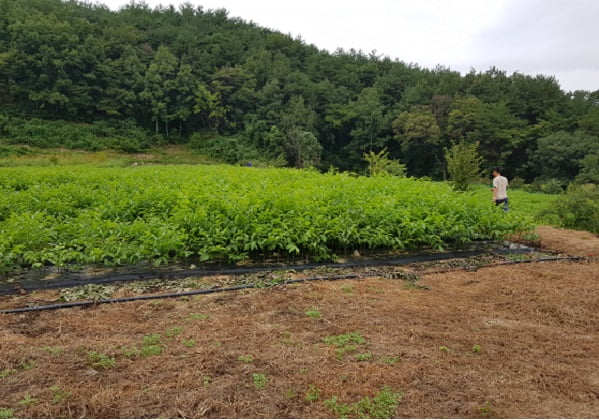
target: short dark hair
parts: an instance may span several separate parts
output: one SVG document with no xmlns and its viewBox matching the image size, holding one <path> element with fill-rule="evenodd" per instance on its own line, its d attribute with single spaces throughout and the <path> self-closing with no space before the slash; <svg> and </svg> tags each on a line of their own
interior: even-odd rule
<svg viewBox="0 0 599 420">
<path fill-rule="evenodd" d="M 494 171 L 498 173 L 502 173 L 501 172 L 500 168 L 496 166 L 496 167 L 493 168 L 493 172 Z"/>
</svg>

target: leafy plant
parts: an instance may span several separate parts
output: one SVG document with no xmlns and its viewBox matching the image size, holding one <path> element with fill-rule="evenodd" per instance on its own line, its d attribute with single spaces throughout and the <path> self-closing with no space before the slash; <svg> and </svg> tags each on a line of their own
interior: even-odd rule
<svg viewBox="0 0 599 420">
<path fill-rule="evenodd" d="M 140 350 L 136 347 L 135 346 L 130 348 L 122 345 L 121 350 L 122 351 L 124 356 L 128 358 L 132 358 L 136 357 L 140 355 Z"/>
<path fill-rule="evenodd" d="M 107 369 L 111 368 L 115 366 L 115 359 L 105 354 L 94 351 L 89 351 L 87 357 L 88 355 L 88 361 L 93 368 L 98 368 Z"/>
<path fill-rule="evenodd" d="M 198 313 L 193 313 L 195 314 L 190 314 L 187 319 L 190 320 L 205 320 L 209 318 L 210 316 L 206 314 Z"/>
<path fill-rule="evenodd" d="M 145 357 L 154 356 L 162 354 L 164 348 L 161 342 L 161 334 L 151 334 L 143 337 L 143 343 L 140 352 L 140 357 Z"/>
<path fill-rule="evenodd" d="M 185 347 L 192 348 L 195 346 L 195 340 L 193 339 L 185 339 L 181 340 L 182 343 Z"/>
<path fill-rule="evenodd" d="M 62 347 L 58 347 L 44 346 L 46 347 L 42 347 L 41 349 L 53 355 L 59 355 L 63 353 L 64 349 Z"/>
<path fill-rule="evenodd" d="M 314 319 L 319 319 L 321 316 L 321 314 L 319 310 L 315 308 L 311 308 L 311 309 L 305 311 L 305 313 L 309 318 Z"/>
<path fill-rule="evenodd" d="M 184 328 L 180 327 L 173 327 L 171 328 L 170 328 L 165 331 L 165 335 L 167 338 L 171 338 L 184 332 Z"/>
<path fill-rule="evenodd" d="M 238 358 L 238 360 L 245 363 L 249 363 L 253 362 L 254 358 L 254 356 L 250 354 L 246 355 L 240 355 Z"/>
<path fill-rule="evenodd" d="M 472 351 L 474 353 L 479 353 L 481 350 L 481 346 L 477 344 L 475 344 L 474 346 L 473 344 Z"/>
<path fill-rule="evenodd" d="M 28 361 L 24 361 L 18 366 L 24 371 L 30 370 L 32 369 L 36 366 L 36 362 L 33 360 L 26 360 Z"/>
<path fill-rule="evenodd" d="M 484 405 L 477 407 L 477 410 L 481 418 L 486 418 L 491 417 L 495 415 L 495 410 L 492 405 L 488 400 Z"/>
<path fill-rule="evenodd" d="M 448 347 L 443 345 L 444 346 L 440 346 L 439 349 L 441 351 L 445 353 L 448 353 L 449 352 L 449 348 Z"/>
<path fill-rule="evenodd" d="M 372 353 L 369 350 L 368 352 L 357 354 L 355 355 L 355 359 L 358 361 L 368 361 L 372 359 L 373 357 Z"/>
<path fill-rule="evenodd" d="M 59 166 L 43 168 L 0 168 L 0 188 L 3 199 L 0 205 L 0 273 L 20 268 L 70 267 L 78 265 L 115 266 L 132 265 L 145 261 L 157 265 L 164 265 L 190 258 L 206 261 L 235 262 L 252 258 L 277 257 L 318 261 L 334 260 L 337 254 L 366 249 L 409 250 L 423 248 L 439 249 L 473 240 L 502 238 L 511 233 L 531 229 L 528 219 L 513 215 L 499 219 L 491 206 L 451 191 L 445 184 L 405 178 L 367 177 L 278 169 L 251 171 L 225 166 L 110 168 Z M 63 300 L 100 300 L 109 298 L 114 290 L 111 286 L 88 285 L 60 291 Z M 263 284 L 273 285 L 283 281 L 285 276 L 279 275 Z M 172 287 L 194 287 L 191 282 Z M 342 289 L 351 293 L 349 286 Z"/>
<path fill-rule="evenodd" d="M 365 344 L 366 340 L 359 333 L 355 332 L 348 333 L 334 336 L 327 336 L 322 340 L 327 344 L 336 347 L 336 354 L 337 358 L 341 359 L 346 354 L 357 350 L 357 345 Z"/>
<path fill-rule="evenodd" d="M 401 361 L 401 357 L 398 357 L 388 356 L 380 359 L 381 362 L 391 366 Z"/>
<path fill-rule="evenodd" d="M 259 390 L 260 389 L 264 388 L 267 384 L 267 378 L 265 374 L 257 373 L 252 373 L 252 378 L 255 388 Z"/>
<path fill-rule="evenodd" d="M 353 418 L 393 418 L 402 397 L 401 393 L 393 390 L 385 385 L 379 393 L 372 398 L 366 397 L 354 403 L 350 404 L 340 403 L 335 395 L 325 401 L 325 405 L 336 415 L 342 418 L 352 417 Z"/>
<path fill-rule="evenodd" d="M 348 294 L 354 293 L 354 290 L 352 284 L 342 285 L 341 290 L 342 292 Z"/>
<path fill-rule="evenodd" d="M 72 393 L 67 391 L 62 390 L 59 386 L 54 386 L 49 389 L 53 392 L 53 396 L 52 401 L 54 403 L 58 403 L 62 401 L 64 399 L 70 398 L 72 395 Z"/>
<path fill-rule="evenodd" d="M 204 387 L 208 387 L 211 383 L 212 382 L 212 378 L 211 377 L 206 375 L 207 376 L 203 376 L 202 381 Z"/>
<path fill-rule="evenodd" d="M 293 399 L 297 397 L 297 393 L 296 391 L 292 389 L 289 389 L 285 391 L 285 396 L 290 399 Z"/>
<path fill-rule="evenodd" d="M 23 397 L 18 403 L 19 405 L 24 406 L 28 406 L 33 405 L 37 403 L 37 400 L 30 395 L 29 393 L 25 393 Z"/>
<path fill-rule="evenodd" d="M 599 234 L 599 186 L 592 184 L 587 184 L 579 185 L 571 184 L 567 189 L 566 193 L 553 202 L 552 206 L 541 212 L 540 216 L 552 216 L 557 217 L 557 224 L 567 228 L 587 230 L 591 232 Z"/>
<path fill-rule="evenodd" d="M 0 371 L 0 378 L 4 378 L 9 376 L 12 374 L 16 373 L 18 371 L 15 369 L 2 369 L 4 370 Z"/>
<path fill-rule="evenodd" d="M 463 141 L 453 145 L 449 150 L 445 148 L 445 157 L 447 164 L 447 169 L 451 181 L 455 190 L 460 191 L 464 191 L 468 190 L 471 183 L 480 177 L 481 173 L 480 166 L 482 162 L 482 158 L 478 153 L 478 143 L 469 144 Z"/>
<path fill-rule="evenodd" d="M 380 152 L 376 153 L 373 150 L 363 154 L 364 161 L 365 159 L 368 164 L 368 172 L 370 176 L 397 176 L 401 177 L 405 176 L 407 170 L 406 165 L 402 164 L 397 160 L 389 159 L 387 149 L 383 148 Z"/>
<path fill-rule="evenodd" d="M 14 410 L 10 408 L 0 407 L 0 419 L 9 419 L 14 418 Z"/>
<path fill-rule="evenodd" d="M 322 390 L 314 385 L 310 384 L 305 394 L 305 400 L 308 401 L 313 402 L 318 400 L 321 396 Z"/>
</svg>

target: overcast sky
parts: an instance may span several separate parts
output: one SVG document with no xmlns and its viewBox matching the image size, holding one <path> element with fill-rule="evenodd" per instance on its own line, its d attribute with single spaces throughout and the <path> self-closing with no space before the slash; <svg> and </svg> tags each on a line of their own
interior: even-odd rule
<svg viewBox="0 0 599 420">
<path fill-rule="evenodd" d="M 430 68 L 440 64 L 466 74 L 471 68 L 484 71 L 493 65 L 510 73 L 516 71 L 534 75 L 538 74 L 555 75 L 564 90 L 599 90 L 599 0 L 297 0 L 293 1 L 275 0 L 187 0 L 191 4 L 203 6 L 205 10 L 223 8 L 229 11 L 229 16 L 236 17 L 295 36 L 300 36 L 306 42 L 331 52 L 338 48 L 362 50 L 366 53 L 376 50 L 378 54 Z M 127 0 L 95 0 L 115 10 L 130 2 Z M 145 0 L 151 6 L 183 3 L 183 0 Z"/>
</svg>

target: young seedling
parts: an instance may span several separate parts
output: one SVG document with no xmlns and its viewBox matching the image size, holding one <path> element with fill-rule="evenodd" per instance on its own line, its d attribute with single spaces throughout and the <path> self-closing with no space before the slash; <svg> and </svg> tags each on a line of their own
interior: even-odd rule
<svg viewBox="0 0 599 420">
<path fill-rule="evenodd" d="M 342 285 L 341 290 L 342 292 L 348 294 L 354 293 L 354 290 L 352 284 Z"/>
<path fill-rule="evenodd" d="M 440 346 L 439 349 L 441 351 L 445 353 L 448 353 L 449 352 L 449 348 L 448 347 L 443 345 L 444 346 Z"/>
<path fill-rule="evenodd" d="M 29 360 L 21 363 L 19 367 L 24 371 L 30 370 L 34 368 L 36 366 L 36 362 L 33 360 Z"/>
<path fill-rule="evenodd" d="M 128 358 L 134 358 L 140 355 L 140 351 L 136 346 L 129 348 L 125 346 L 122 346 L 121 348 L 121 352 L 122 351 L 124 356 Z"/>
<path fill-rule="evenodd" d="M 171 338 L 182 333 L 185 330 L 181 327 L 173 327 L 171 328 L 170 328 L 165 331 L 165 335 L 167 338 Z"/>
<path fill-rule="evenodd" d="M 59 355 L 63 353 L 64 349 L 61 347 L 57 347 L 45 346 L 47 347 L 42 347 L 41 349 L 53 355 Z"/>
<path fill-rule="evenodd" d="M 317 401 L 320 398 L 322 390 L 311 384 L 310 384 L 308 389 L 305 394 L 305 400 L 311 402 Z"/>
<path fill-rule="evenodd" d="M 193 339 L 187 339 L 189 340 L 184 339 L 180 341 L 185 347 L 192 348 L 195 346 L 195 340 Z"/>
<path fill-rule="evenodd" d="M 357 345 L 366 344 L 366 340 L 357 332 L 348 333 L 334 336 L 327 336 L 322 340 L 327 344 L 336 347 L 336 355 L 338 359 L 342 359 L 345 354 L 353 352 L 357 350 Z"/>
<path fill-rule="evenodd" d="M 95 368 L 108 369 L 115 366 L 115 359 L 108 356 L 108 355 L 94 351 L 88 351 L 88 361 L 94 369 Z"/>
<path fill-rule="evenodd" d="M 479 353 L 481 350 L 481 346 L 477 344 L 475 344 L 474 346 L 473 344 L 472 351 L 474 353 Z"/>
<path fill-rule="evenodd" d="M 267 383 L 267 379 L 265 374 L 256 373 L 252 373 L 252 377 L 254 385 L 257 390 L 261 389 L 265 387 Z"/>
<path fill-rule="evenodd" d="M 363 361 L 367 361 L 371 360 L 373 356 L 371 352 L 369 351 L 364 353 L 358 354 L 355 356 L 356 360 L 361 362 Z"/>
<path fill-rule="evenodd" d="M 293 399 L 297 397 L 297 393 L 296 391 L 292 389 L 289 389 L 285 391 L 285 396 L 290 399 Z"/>
<path fill-rule="evenodd" d="M 64 399 L 70 398 L 72 395 L 72 393 L 67 391 L 62 390 L 59 386 L 54 386 L 49 389 L 54 393 L 52 400 L 52 402 L 56 404 L 60 402 Z"/>
<path fill-rule="evenodd" d="M 9 408 L 1 407 L 0 408 L 0 419 L 10 419 L 14 418 L 14 410 Z"/>
<path fill-rule="evenodd" d="M 254 358 L 255 357 L 251 354 L 247 354 L 249 355 L 240 355 L 238 358 L 238 360 L 245 363 L 249 363 L 253 362 Z"/>
<path fill-rule="evenodd" d="M 477 407 L 477 411 L 479 412 L 481 418 L 486 418 L 491 417 L 495 415 L 495 411 L 490 402 L 488 400 L 484 405 Z"/>
<path fill-rule="evenodd" d="M 24 406 L 28 406 L 33 405 L 37 403 L 37 400 L 30 395 L 29 393 L 25 393 L 23 397 L 18 403 L 19 405 Z"/>
<path fill-rule="evenodd" d="M 401 359 L 400 357 L 396 357 L 388 356 L 389 357 L 384 357 L 380 359 L 381 362 L 391 366 L 401 361 Z"/>
<path fill-rule="evenodd" d="M 370 397 L 365 397 L 357 402 L 350 404 L 341 403 L 337 401 L 337 397 L 334 395 L 329 399 L 325 400 L 325 405 L 338 416 L 342 418 L 350 417 L 355 418 L 394 418 L 397 407 L 402 397 L 401 393 L 393 390 L 385 385 L 380 392 L 371 399 Z"/>
<path fill-rule="evenodd" d="M 319 310 L 315 308 L 311 308 L 311 309 L 305 311 L 306 316 L 307 316 L 312 319 L 317 319 L 321 318 L 321 314 Z"/>
<path fill-rule="evenodd" d="M 198 313 L 193 313 L 195 314 L 190 314 L 187 319 L 191 321 L 192 320 L 205 320 L 209 318 L 210 316 L 206 314 Z"/>
<path fill-rule="evenodd" d="M 151 334 L 143 337 L 143 345 L 140 352 L 141 357 L 147 357 L 151 356 L 160 355 L 163 350 L 163 346 L 160 344 L 161 338 L 160 334 Z"/>
</svg>

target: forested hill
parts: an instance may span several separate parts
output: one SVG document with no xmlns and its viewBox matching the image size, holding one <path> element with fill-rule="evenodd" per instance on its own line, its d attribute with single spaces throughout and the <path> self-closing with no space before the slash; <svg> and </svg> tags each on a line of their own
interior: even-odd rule
<svg viewBox="0 0 599 420">
<path fill-rule="evenodd" d="M 268 159 L 292 166 L 336 167 L 342 170 L 362 170 L 364 152 L 387 147 L 391 156 L 407 164 L 409 175 L 443 177 L 443 149 L 456 141 L 478 142 L 486 165 L 500 165 L 511 178 L 518 176 L 530 181 L 536 178 L 599 182 L 599 91 L 563 92 L 553 76 L 531 76 L 494 69 L 462 75 L 444 67 L 429 69 L 372 54 L 340 50 L 331 54 L 290 36 L 230 17 L 225 10 L 212 11 L 189 5 L 154 9 L 134 2 L 116 13 L 103 6 L 55 0 L 0 0 L 0 143 L 25 144 L 54 147 L 140 149 L 155 143 L 189 143 L 206 152 L 232 162 L 256 159 Z"/>
</svg>

